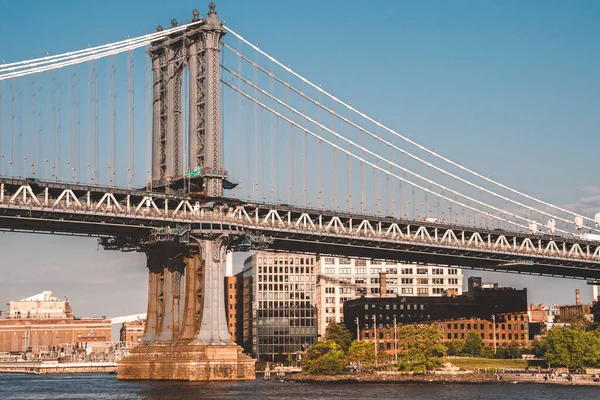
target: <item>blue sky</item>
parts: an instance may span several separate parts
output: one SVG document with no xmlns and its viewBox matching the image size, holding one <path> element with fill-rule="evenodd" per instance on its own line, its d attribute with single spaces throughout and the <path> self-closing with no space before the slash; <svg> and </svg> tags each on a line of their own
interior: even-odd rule
<svg viewBox="0 0 600 400">
<path fill-rule="evenodd" d="M 226 24 L 305 76 L 375 118 L 451 158 L 494 178 L 558 204 L 569 204 L 600 211 L 600 182 L 597 163 L 600 144 L 600 25 L 600 2 L 594 1 L 326 1 L 262 1 L 258 2 L 218 0 L 217 11 Z M 99 252 L 93 239 L 0 234 L 0 303 L 48 289 L 71 297 L 78 314 L 113 315 L 144 311 L 146 284 L 144 259 L 141 255 Z M 203 2 L 179 1 L 27 2 L 0 0 L 0 60 L 15 61 L 97 45 L 155 31 L 157 24 L 168 26 L 173 17 L 183 23 L 190 20 L 194 7 L 206 14 L 207 6 Z M 495 274 L 490 278 L 503 284 L 529 288 L 532 302 L 571 302 L 575 286 L 588 290 L 583 284 L 565 280 L 530 278 Z"/>
</svg>

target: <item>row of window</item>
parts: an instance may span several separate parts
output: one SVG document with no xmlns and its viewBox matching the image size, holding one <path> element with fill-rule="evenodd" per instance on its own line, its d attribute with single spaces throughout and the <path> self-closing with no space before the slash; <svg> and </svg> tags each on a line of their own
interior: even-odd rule
<svg viewBox="0 0 600 400">
<path fill-rule="evenodd" d="M 258 273 L 261 274 L 314 274 L 315 269 L 314 266 L 308 267 L 302 267 L 304 266 L 298 267 L 299 266 L 293 267 L 281 267 L 283 266 L 277 267 L 278 266 L 273 267 L 269 266 L 270 267 L 264 266 L 266 267 L 258 266 Z"/>
<path fill-rule="evenodd" d="M 258 284 L 258 292 L 257 296 L 261 299 L 260 296 L 263 294 L 260 292 L 284 292 L 288 293 L 291 291 L 300 291 L 302 292 L 306 291 L 315 292 L 315 284 L 285 284 L 279 283 L 281 284 Z"/>
<path fill-rule="evenodd" d="M 397 275 L 399 269 L 395 268 L 388 268 L 384 269 L 380 268 L 372 268 L 368 269 L 363 267 L 357 267 L 355 270 L 355 274 L 359 275 L 363 274 L 367 274 L 367 270 L 371 274 L 378 274 L 384 271 L 390 275 Z M 336 267 L 325 267 L 324 270 L 325 274 L 333 275 L 340 274 L 352 274 L 352 267 L 338 267 L 336 273 Z M 445 275 L 444 268 L 431 268 L 431 275 Z M 414 268 L 401 268 L 400 271 L 402 275 L 414 275 Z M 429 275 L 429 268 L 416 268 L 416 275 Z M 458 275 L 458 269 L 449 268 L 447 275 Z"/>
<path fill-rule="evenodd" d="M 306 281 L 307 282 L 311 281 L 314 282 L 316 277 L 313 275 L 306 276 L 304 275 L 268 275 L 258 274 L 258 282 L 272 282 L 302 282 Z"/>
<path fill-rule="evenodd" d="M 314 265 L 314 258 L 297 258 L 299 257 L 294 258 L 290 257 L 291 258 L 285 257 L 257 257 L 257 264 L 260 265 Z"/>
</svg>

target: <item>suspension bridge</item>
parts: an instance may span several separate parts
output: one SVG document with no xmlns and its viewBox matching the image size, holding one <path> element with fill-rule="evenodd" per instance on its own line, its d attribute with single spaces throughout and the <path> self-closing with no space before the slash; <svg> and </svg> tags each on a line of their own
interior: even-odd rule
<svg viewBox="0 0 600 400">
<path fill-rule="evenodd" d="M 212 2 L 205 18 L 195 9 L 190 22 L 180 25 L 176 20 L 150 34 L 77 51 L 0 65 L 0 230 L 15 232 L 95 236 L 106 249 L 146 252 L 149 272 L 148 316 L 144 343 L 119 365 L 119 379 L 254 379 L 254 362 L 231 340 L 226 323 L 223 296 L 223 264 L 226 252 L 266 249 L 317 254 L 454 265 L 478 269 L 594 280 L 600 279 L 600 215 L 582 215 L 482 175 L 422 145 L 340 99 L 280 61 L 220 21 Z"/>
</svg>

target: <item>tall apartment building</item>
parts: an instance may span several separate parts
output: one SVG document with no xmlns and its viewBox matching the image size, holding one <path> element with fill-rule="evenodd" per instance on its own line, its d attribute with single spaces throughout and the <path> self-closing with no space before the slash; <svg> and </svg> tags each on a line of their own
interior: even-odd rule
<svg viewBox="0 0 600 400">
<path fill-rule="evenodd" d="M 387 262 L 376 260 L 370 260 L 327 257 L 322 257 L 316 262 L 317 286 L 318 332 L 319 336 L 324 335 L 328 322 L 344 322 L 343 308 L 346 301 L 364 296 L 369 297 L 426 296 L 442 296 L 446 291 L 450 291 L 458 295 L 462 294 L 463 276 L 462 270 L 457 267 Z"/>
<path fill-rule="evenodd" d="M 286 357 L 287 353 L 294 354 L 305 350 L 317 341 L 316 257 L 303 254 L 258 252 L 245 260 L 243 271 L 237 275 L 243 283 L 243 347 L 256 357 L 264 360 L 273 361 Z"/>
</svg>

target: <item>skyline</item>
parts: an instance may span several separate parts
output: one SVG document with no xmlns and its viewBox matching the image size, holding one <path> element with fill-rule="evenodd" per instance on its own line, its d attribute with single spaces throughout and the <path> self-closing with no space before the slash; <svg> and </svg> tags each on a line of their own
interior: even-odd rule
<svg viewBox="0 0 600 400">
<path fill-rule="evenodd" d="M 600 85 L 595 73 L 600 65 L 600 57 L 596 45 L 600 30 L 592 23 L 600 8 L 591 1 L 570 5 L 546 1 L 543 8 L 515 2 L 478 4 L 468 2 L 380 3 L 365 6 L 358 2 L 320 4 L 316 2 L 290 3 L 265 2 L 258 6 L 223 1 L 217 3 L 217 11 L 226 23 L 327 89 L 393 127 L 417 137 L 418 141 L 485 174 L 542 198 L 591 213 L 600 211 L 600 183 L 594 175 L 593 162 L 600 144 L 598 109 Z M 205 13 L 206 4 L 182 2 L 170 6 L 144 3 L 144 9 L 132 4 L 119 4 L 119 14 L 104 6 L 68 2 L 59 10 L 48 4 L 32 6 L 6 1 L 0 38 L 1 58 L 13 61 L 76 49 L 153 31 L 156 25 L 175 17 L 182 22 L 188 20 L 194 7 Z M 44 236 L 2 234 L 0 238 L 0 252 L 7 254 L 0 269 L 13 282 L 3 281 L 0 301 L 10 301 L 4 297 L 24 288 L 31 280 L 19 280 L 9 265 L 28 262 L 27 273 L 80 289 L 85 310 L 95 311 L 94 301 L 103 296 L 110 298 L 114 307 L 122 303 L 129 288 L 144 307 L 120 315 L 145 312 L 146 271 L 142 255 L 93 251 L 94 239 L 56 238 Z M 530 302 L 560 292 L 559 298 L 572 299 L 574 287 L 586 288 L 585 282 L 562 281 L 493 274 L 501 284 L 529 288 Z M 33 27 L 16 36 L 7 33 L 18 30 L 24 15 Z M 19 298 L 44 290 L 73 297 L 59 288 L 43 287 Z M 26 241 L 45 252 L 30 252 L 31 245 L 20 246 Z M 302 10 L 309 10 L 304 18 L 294 18 Z M 106 267 L 122 278 L 107 275 Z M 373 32 L 365 32 L 364 26 L 373 27 Z M 81 18 L 87 13 L 95 18 Z"/>
</svg>

